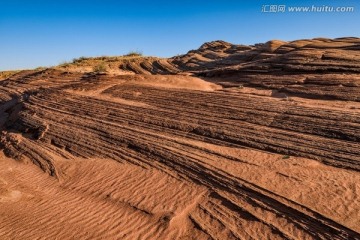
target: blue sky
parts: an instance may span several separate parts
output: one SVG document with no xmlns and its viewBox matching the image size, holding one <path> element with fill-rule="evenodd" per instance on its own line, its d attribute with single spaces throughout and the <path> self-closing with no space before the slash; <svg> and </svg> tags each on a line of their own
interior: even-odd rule
<svg viewBox="0 0 360 240">
<path fill-rule="evenodd" d="M 33 68 L 39 66 L 51 66 L 83 56 L 121 55 L 133 50 L 140 50 L 146 55 L 168 57 L 179 54 L 185 53 L 189 50 L 198 48 L 204 42 L 219 39 L 240 44 L 252 44 L 266 41 L 271 39 L 292 40 L 305 38 L 355 36 L 360 37 L 360 2 L 353 0 L 304 0 L 300 1 L 272 0 L 254 0 L 250 1 L 234 0 L 215 1 L 211 0 L 154 1 L 134 0 L 121 1 L 103 0 L 73 1 L 65 0 L 49 1 L 37 0 L 28 1 L 14 0 L 0 0 L 0 70 Z M 352 6 L 356 9 L 351 13 L 261 13 L 262 5 L 277 5 L 277 4 L 289 6 Z"/>
</svg>

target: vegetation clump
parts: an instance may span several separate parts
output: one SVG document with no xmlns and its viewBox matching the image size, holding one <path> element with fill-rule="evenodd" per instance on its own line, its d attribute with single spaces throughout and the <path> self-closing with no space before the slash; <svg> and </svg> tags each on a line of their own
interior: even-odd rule
<svg viewBox="0 0 360 240">
<path fill-rule="evenodd" d="M 93 71 L 96 73 L 106 73 L 108 70 L 107 65 L 106 67 L 105 63 L 101 63 L 97 65 L 96 64 L 93 68 Z"/>
<path fill-rule="evenodd" d="M 137 51 L 131 51 L 124 55 L 122 56 L 129 57 L 138 57 L 143 56 L 143 53 L 141 51 L 135 50 Z"/>
<path fill-rule="evenodd" d="M 82 56 L 83 57 L 75 58 L 74 58 L 72 62 L 75 63 L 79 63 L 85 60 L 88 60 L 89 58 Z"/>
<path fill-rule="evenodd" d="M 19 72 L 21 71 L 19 70 L 16 70 L 12 71 L 1 71 L 0 74 L 0 80 L 6 79 Z"/>
</svg>

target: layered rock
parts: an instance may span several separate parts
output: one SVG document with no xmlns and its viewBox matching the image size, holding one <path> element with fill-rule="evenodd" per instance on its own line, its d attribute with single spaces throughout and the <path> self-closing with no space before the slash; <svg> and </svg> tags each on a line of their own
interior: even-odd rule
<svg viewBox="0 0 360 240">
<path fill-rule="evenodd" d="M 293 164 L 315 160 L 340 169 L 345 168 L 357 175 L 360 169 L 360 74 L 360 39 L 354 38 L 303 40 L 290 42 L 274 41 L 252 46 L 236 45 L 220 41 L 203 44 L 199 49 L 190 51 L 186 54 L 167 59 L 153 58 L 137 58 L 122 60 L 114 65 L 128 73 L 123 75 L 99 74 L 66 71 L 60 68 L 19 72 L 0 82 L 0 124 L 1 134 L 0 145 L 8 157 L 20 160 L 33 162 L 46 172 L 60 180 L 68 175 L 63 162 L 70 164 L 76 160 L 93 158 L 106 159 L 156 171 L 178 181 L 196 185 L 196 191 L 189 190 L 194 197 L 198 192 L 206 192 L 206 197 L 183 209 L 185 216 L 196 233 L 204 238 L 233 239 L 251 238 L 274 239 L 360 239 L 358 226 L 310 203 L 308 199 L 296 199 L 281 187 L 274 188 L 270 191 L 262 187 L 263 182 L 245 173 L 252 170 L 257 177 L 263 170 L 262 160 L 248 160 L 265 156 L 271 159 L 271 164 L 294 157 Z M 141 211 L 141 217 L 155 219 L 161 223 L 156 232 L 159 236 L 169 230 L 178 215 L 158 212 L 158 206 Z M 283 184 L 294 184 L 297 178 L 288 176 Z M 141 210 L 141 201 L 135 202 L 133 208 Z M 255 154 L 236 154 L 244 149 Z M 121 201 L 119 197 L 111 201 Z"/>
</svg>

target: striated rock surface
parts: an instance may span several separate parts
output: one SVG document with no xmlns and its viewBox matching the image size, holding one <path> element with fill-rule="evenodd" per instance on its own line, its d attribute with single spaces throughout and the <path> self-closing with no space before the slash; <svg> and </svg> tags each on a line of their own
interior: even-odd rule
<svg viewBox="0 0 360 240">
<path fill-rule="evenodd" d="M 47 238 L 72 239 L 75 235 L 80 239 L 360 239 L 360 173 L 360 38 L 350 38 L 300 40 L 291 42 L 273 41 L 252 46 L 236 45 L 222 41 L 209 42 L 186 54 L 167 59 L 149 57 L 103 60 L 116 74 L 95 74 L 78 70 L 85 67 L 86 61 L 73 68 L 58 67 L 49 69 L 16 72 L 0 82 L 0 147 L 5 155 L 0 157 L 3 168 L 0 172 L 0 239 L 30 239 L 34 236 Z M 26 162 L 32 162 L 53 178 L 45 175 Z M 11 158 L 23 163 L 17 166 Z"/>
</svg>

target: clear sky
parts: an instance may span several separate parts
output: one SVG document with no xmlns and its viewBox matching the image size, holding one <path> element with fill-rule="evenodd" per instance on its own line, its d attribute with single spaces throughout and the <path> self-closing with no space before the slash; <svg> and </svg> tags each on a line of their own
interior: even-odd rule
<svg viewBox="0 0 360 240">
<path fill-rule="evenodd" d="M 278 0 L 251 0 L 247 1 L 237 0 L 176 0 L 160 1 L 130 0 L 123 1 L 117 0 L 89 0 L 85 1 L 67 0 L 21 0 L 0 0 L 0 70 L 32 68 L 39 66 L 50 66 L 82 56 L 123 55 L 132 50 L 140 50 L 146 55 L 168 57 L 179 54 L 185 53 L 189 50 L 198 48 L 203 42 L 215 40 L 223 40 L 239 44 L 252 44 L 266 41 L 271 39 L 292 40 L 305 38 L 354 36 L 359 37 L 360 33 L 360 1 L 353 0 L 304 0 L 300 1 Z M 264 5 L 309 6 L 354 6 L 354 11 L 350 13 L 330 12 L 297 12 L 265 13 L 261 11 Z"/>
</svg>

